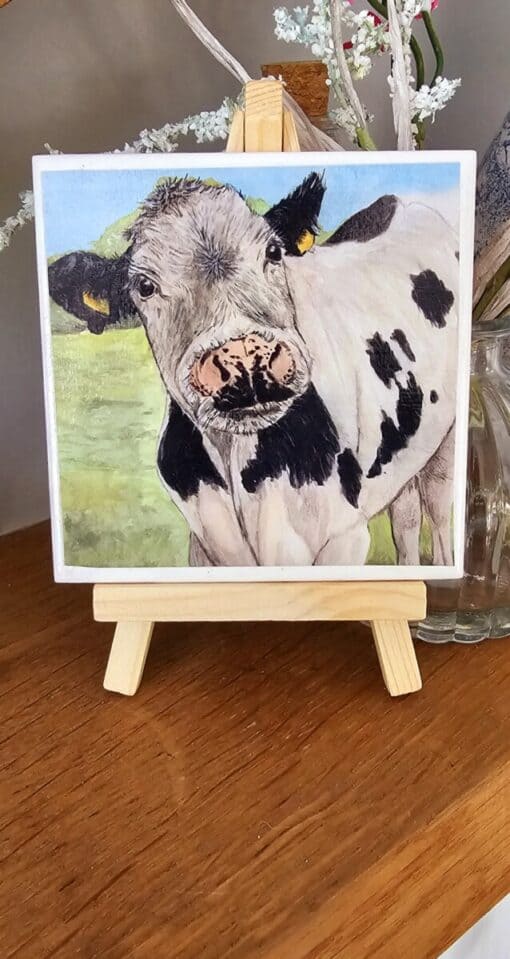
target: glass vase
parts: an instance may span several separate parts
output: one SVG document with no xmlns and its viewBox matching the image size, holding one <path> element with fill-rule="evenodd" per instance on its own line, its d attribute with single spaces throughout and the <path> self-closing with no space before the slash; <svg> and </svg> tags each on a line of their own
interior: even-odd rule
<svg viewBox="0 0 510 959">
<path fill-rule="evenodd" d="M 501 637 L 510 634 L 510 328 L 498 333 L 477 333 L 473 342 L 468 453 L 466 513 L 465 572 L 462 580 L 428 584 L 428 617 L 417 626 L 416 635 L 421 639 L 430 642 L 478 642 L 489 637 Z"/>
</svg>

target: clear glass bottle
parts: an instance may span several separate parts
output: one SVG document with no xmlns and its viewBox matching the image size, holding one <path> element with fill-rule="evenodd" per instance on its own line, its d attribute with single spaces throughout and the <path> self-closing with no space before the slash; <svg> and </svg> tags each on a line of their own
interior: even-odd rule
<svg viewBox="0 0 510 959">
<path fill-rule="evenodd" d="M 510 634 L 510 328 L 497 333 L 476 333 L 473 342 L 467 479 L 465 570 L 463 580 L 430 584 L 428 588 L 428 616 L 416 629 L 417 637 L 429 642 L 478 642 L 489 637 L 502 637 Z"/>
</svg>

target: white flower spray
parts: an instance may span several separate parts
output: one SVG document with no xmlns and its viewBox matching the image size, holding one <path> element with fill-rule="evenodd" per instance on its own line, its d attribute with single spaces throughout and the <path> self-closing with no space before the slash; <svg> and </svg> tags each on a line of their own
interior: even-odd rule
<svg viewBox="0 0 510 959">
<path fill-rule="evenodd" d="M 9 245 L 11 238 L 16 230 L 22 227 L 34 218 L 33 193 L 29 189 L 19 194 L 21 205 L 19 209 L 15 215 L 8 217 L 0 227 L 0 252 Z"/>
<path fill-rule="evenodd" d="M 345 71 L 346 65 L 353 80 L 360 80 L 369 75 L 375 57 L 390 53 L 392 66 L 388 80 L 393 103 L 395 127 L 399 149 L 412 149 L 423 142 L 425 119 L 432 119 L 449 101 L 460 84 L 460 80 L 447 80 L 442 76 L 443 58 L 441 47 L 429 12 L 438 5 L 432 0 L 370 0 L 370 8 L 355 12 L 351 0 L 314 0 L 307 5 L 293 8 L 279 7 L 274 11 L 275 35 L 282 40 L 303 45 L 327 66 L 330 85 L 333 93 L 330 115 L 355 144 L 365 149 L 375 149 L 367 128 L 370 117 Z M 423 58 L 419 44 L 413 34 L 413 25 L 418 16 L 422 17 L 436 58 L 436 69 L 430 85 L 425 84 Z M 344 29 L 351 34 L 339 45 Z M 338 37 L 335 45 L 334 32 Z"/>
<path fill-rule="evenodd" d="M 437 112 L 443 109 L 452 98 L 461 84 L 461 80 L 457 79 L 449 80 L 438 75 L 431 87 L 424 83 L 418 91 L 413 91 L 411 101 L 414 114 L 421 121 L 430 118 L 433 123 Z"/>
</svg>

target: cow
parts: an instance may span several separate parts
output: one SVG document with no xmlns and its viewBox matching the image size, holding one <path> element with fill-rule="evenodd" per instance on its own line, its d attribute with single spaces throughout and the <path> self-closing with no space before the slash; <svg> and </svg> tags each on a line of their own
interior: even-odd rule
<svg viewBox="0 0 510 959">
<path fill-rule="evenodd" d="M 314 171 L 288 196 L 262 214 L 253 212 L 237 189 L 188 177 L 171 177 L 158 185 L 145 201 L 128 235 L 129 247 L 120 257 L 109 259 L 86 252 L 69 253 L 48 266 L 50 296 L 98 333 L 122 316 L 136 314 L 142 322 L 168 398 L 157 454 L 158 475 L 191 528 L 190 565 L 231 566 L 357 566 L 366 563 L 370 542 L 368 521 L 388 508 L 400 565 L 420 565 L 419 535 L 423 511 L 430 521 L 434 565 L 452 565 L 451 530 L 456 392 L 458 254 L 455 232 L 434 208 L 386 194 L 342 223 L 321 245 L 315 242 L 325 187 L 324 176 Z"/>
</svg>

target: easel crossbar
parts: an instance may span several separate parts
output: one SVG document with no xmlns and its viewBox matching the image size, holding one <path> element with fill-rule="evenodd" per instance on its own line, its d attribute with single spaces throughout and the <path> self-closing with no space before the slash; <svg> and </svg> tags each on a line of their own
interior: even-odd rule
<svg viewBox="0 0 510 959">
<path fill-rule="evenodd" d="M 306 582 L 127 584 L 99 584 L 94 587 L 94 616 L 97 621 L 117 622 L 158 621 L 170 622 L 281 621 L 298 621 L 407 620 L 420 619 L 425 615 L 426 599 L 425 585 L 421 582 L 396 581 L 391 583 L 383 582 Z"/>
</svg>

